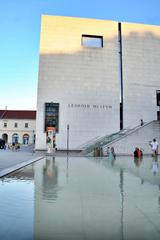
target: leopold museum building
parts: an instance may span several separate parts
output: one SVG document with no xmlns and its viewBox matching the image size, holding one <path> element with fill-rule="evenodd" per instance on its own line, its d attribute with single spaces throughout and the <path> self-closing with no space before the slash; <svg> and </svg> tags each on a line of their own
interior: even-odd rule
<svg viewBox="0 0 160 240">
<path fill-rule="evenodd" d="M 37 106 L 36 133 L 36 149 L 46 149 L 46 145 L 47 127 L 54 127 L 56 134 L 56 143 L 57 149 L 67 149 L 66 142 L 68 132 L 70 149 L 74 150 L 78 150 L 86 143 L 100 137 L 114 133 L 126 128 L 132 128 L 140 124 L 140 119 L 146 122 L 154 120 L 160 119 L 160 26 L 154 26 L 141 24 L 123 23 L 113 21 L 90 19 L 68 17 L 56 16 L 42 16 L 41 28 L 40 51 Z"/>
</svg>

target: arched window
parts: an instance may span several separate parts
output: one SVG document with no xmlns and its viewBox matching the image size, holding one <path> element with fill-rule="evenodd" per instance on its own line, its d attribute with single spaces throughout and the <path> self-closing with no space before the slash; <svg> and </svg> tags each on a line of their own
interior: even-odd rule
<svg viewBox="0 0 160 240">
<path fill-rule="evenodd" d="M 14 133 L 12 136 L 12 143 L 16 143 L 14 144 L 18 143 L 18 141 L 19 137 L 17 133 Z"/>
<path fill-rule="evenodd" d="M 6 142 L 4 143 L 8 143 L 8 134 L 4 133 L 2 136 L 2 139 Z"/>
<path fill-rule="evenodd" d="M 28 134 L 24 134 L 23 137 L 23 144 L 28 145 L 29 141 L 29 135 Z"/>
</svg>

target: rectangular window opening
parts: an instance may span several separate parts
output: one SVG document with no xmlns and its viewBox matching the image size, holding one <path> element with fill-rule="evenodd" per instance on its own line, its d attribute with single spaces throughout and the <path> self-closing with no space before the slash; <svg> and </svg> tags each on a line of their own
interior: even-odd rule
<svg viewBox="0 0 160 240">
<path fill-rule="evenodd" d="M 160 106 L 160 90 L 158 90 L 156 91 L 157 101 L 157 106 Z"/>
<path fill-rule="evenodd" d="M 82 39 L 81 42 L 82 46 L 92 48 L 103 48 L 103 36 L 89 35 L 82 35 Z"/>
</svg>

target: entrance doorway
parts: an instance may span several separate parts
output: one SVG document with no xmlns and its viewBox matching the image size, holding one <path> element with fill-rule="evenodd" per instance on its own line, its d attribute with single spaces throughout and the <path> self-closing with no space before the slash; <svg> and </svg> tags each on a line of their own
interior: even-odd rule
<svg viewBox="0 0 160 240">
<path fill-rule="evenodd" d="M 24 134 L 23 137 L 23 144 L 28 145 L 29 141 L 29 135 L 28 134 Z"/>
<path fill-rule="evenodd" d="M 14 133 L 12 136 L 12 143 L 17 144 L 18 142 L 19 137 L 17 133 Z"/>
<path fill-rule="evenodd" d="M 160 122 L 160 90 L 157 90 L 156 92 L 157 104 L 158 108 L 159 106 L 159 110 L 157 112 L 157 120 L 159 120 Z"/>
<path fill-rule="evenodd" d="M 5 132 L 2 136 L 2 139 L 6 142 L 4 143 L 8 143 L 8 136 Z"/>
</svg>

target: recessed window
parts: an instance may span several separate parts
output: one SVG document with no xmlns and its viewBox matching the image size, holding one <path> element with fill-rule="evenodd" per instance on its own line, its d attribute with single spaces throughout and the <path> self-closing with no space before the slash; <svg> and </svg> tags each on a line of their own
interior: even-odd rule
<svg viewBox="0 0 160 240">
<path fill-rule="evenodd" d="M 28 128 L 28 123 L 25 123 L 25 128 Z"/>
<path fill-rule="evenodd" d="M 160 90 L 158 90 L 156 91 L 157 99 L 157 106 L 160 106 Z"/>
<path fill-rule="evenodd" d="M 4 126 L 5 127 L 7 127 L 7 123 L 5 121 Z"/>
<path fill-rule="evenodd" d="M 14 127 L 17 128 L 18 127 L 18 123 L 14 123 Z"/>
<path fill-rule="evenodd" d="M 103 38 L 102 36 L 90 35 L 82 35 L 82 46 L 87 47 L 103 48 Z"/>
</svg>

